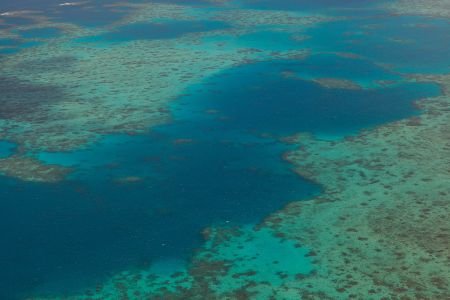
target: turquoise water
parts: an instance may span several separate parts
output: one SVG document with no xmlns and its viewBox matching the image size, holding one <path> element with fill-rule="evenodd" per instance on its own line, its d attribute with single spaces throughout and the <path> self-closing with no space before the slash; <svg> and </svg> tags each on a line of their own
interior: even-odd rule
<svg viewBox="0 0 450 300">
<path fill-rule="evenodd" d="M 0 178 L 0 223 L 3 245 L 0 249 L 0 264 L 3 269 L 0 279 L 0 299 L 15 299 L 34 294 L 70 294 L 80 292 L 123 270 L 145 268 L 152 264 L 163 265 L 165 261 L 188 261 L 195 248 L 202 245 L 201 230 L 210 225 L 237 225 L 254 224 L 291 201 L 307 199 L 321 192 L 321 187 L 300 177 L 291 170 L 292 165 L 283 160 L 283 154 L 297 146 L 280 142 L 280 138 L 300 132 L 309 132 L 321 137 L 339 139 L 365 129 L 420 113 L 414 105 L 415 100 L 440 94 L 436 85 L 405 82 L 399 71 L 446 71 L 448 23 L 430 20 L 433 30 L 409 25 L 427 21 L 422 18 L 370 18 L 350 19 L 321 25 L 305 33 L 311 37 L 303 42 L 293 39 L 291 33 L 272 31 L 266 28 L 240 36 L 223 35 L 205 38 L 205 42 L 220 42 L 276 51 L 310 48 L 315 54 L 304 60 L 275 59 L 229 68 L 189 88 L 169 106 L 173 122 L 150 129 L 150 133 L 139 135 L 104 135 L 100 142 L 75 152 L 61 153 L 40 152 L 32 154 L 46 162 L 75 168 L 68 180 L 54 185 L 27 183 L 5 177 Z M 80 41 L 121 42 L 136 40 L 177 38 L 186 34 L 230 28 L 227 24 L 214 21 L 165 21 L 160 23 L 142 23 L 114 28 L 104 35 L 91 37 Z M 56 87 L 41 89 L 29 82 L 0 78 L 4 105 L 0 118 L 14 118 L 18 94 L 24 111 L 64 98 L 66 94 Z M 125 15 L 126 11 L 102 10 L 102 0 L 86 10 L 79 7 L 55 8 L 49 15 L 87 27 L 109 24 Z M 368 5 L 374 1 L 353 2 L 321 1 L 316 3 L 301 1 L 244 1 L 247 7 L 266 9 L 298 10 L 305 7 L 316 10 L 329 5 L 339 8 Z M 20 64 L 20 68 L 45 71 L 56 67 L 67 68 L 77 61 L 69 55 L 58 59 Z M 364 88 L 355 90 L 326 88 L 311 80 L 330 77 L 351 80 Z M 51 38 L 59 32 L 32 30 L 27 37 Z M 0 158 L 10 155 L 14 146 L 0 141 Z M 52 6 L 55 2 L 26 1 L 31 7 Z M 0 40 L 0 46 L 16 46 L 16 40 Z M 357 54 L 361 58 L 348 58 L 333 52 Z M 374 61 L 393 64 L 393 68 L 386 69 Z M 380 86 L 378 82 L 387 80 L 395 83 L 389 86 Z M 394 41 L 398 37 L 410 39 L 408 43 Z M 4 7 L 10 9 L 23 6 L 13 3 Z M 206 1 L 190 1 L 189 4 L 204 5 Z M 184 3 L 176 0 L 161 2 Z"/>
</svg>

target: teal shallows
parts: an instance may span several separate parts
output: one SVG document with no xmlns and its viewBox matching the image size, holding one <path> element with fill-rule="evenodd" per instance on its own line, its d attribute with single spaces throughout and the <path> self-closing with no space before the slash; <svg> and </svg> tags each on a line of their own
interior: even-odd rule
<svg viewBox="0 0 450 300">
<path fill-rule="evenodd" d="M 206 248 L 211 247 L 215 251 L 213 261 L 234 261 L 227 273 L 220 278 L 220 282 L 217 286 L 217 291 L 226 292 L 232 290 L 236 290 L 243 286 L 250 280 L 261 283 L 268 282 L 275 287 L 280 286 L 288 280 L 293 280 L 298 276 L 310 274 L 315 268 L 309 255 L 309 249 L 300 245 L 297 241 L 283 239 L 275 236 L 275 232 L 264 228 L 256 231 L 249 226 L 244 226 L 239 233 L 227 239 L 220 244 L 212 247 L 207 243 Z M 214 229 L 212 233 L 211 241 L 214 242 Z M 239 277 L 238 274 L 247 274 L 247 276 Z M 204 255 L 208 256 L 209 252 L 205 251 Z M 280 277 L 281 272 L 284 276 Z"/>
</svg>

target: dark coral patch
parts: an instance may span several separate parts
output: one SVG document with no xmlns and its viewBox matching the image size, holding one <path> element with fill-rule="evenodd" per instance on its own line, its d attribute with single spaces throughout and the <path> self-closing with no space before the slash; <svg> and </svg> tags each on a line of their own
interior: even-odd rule
<svg viewBox="0 0 450 300">
<path fill-rule="evenodd" d="M 65 95 L 59 88 L 51 86 L 34 84 L 12 77 L 4 77 L 0 76 L 0 101 L 1 105 L 0 116 L 1 119 L 12 119 L 29 120 L 32 114 L 44 105 L 60 101 L 65 98 Z M 46 117 L 41 116 L 43 120 Z"/>
<path fill-rule="evenodd" d="M 53 57 L 46 59 L 32 60 L 24 61 L 17 65 L 17 67 L 25 70 L 31 72 L 37 72 L 35 73 L 43 72 L 58 71 L 58 72 L 66 70 L 69 71 L 72 66 L 77 62 L 76 58 L 72 56 L 56 56 L 58 57 Z"/>
</svg>

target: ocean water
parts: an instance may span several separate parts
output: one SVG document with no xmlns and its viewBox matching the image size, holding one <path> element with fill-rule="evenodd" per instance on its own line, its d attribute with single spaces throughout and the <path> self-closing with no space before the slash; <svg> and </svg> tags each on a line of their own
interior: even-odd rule
<svg viewBox="0 0 450 300">
<path fill-rule="evenodd" d="M 18 299 L 32 295 L 58 295 L 75 294 L 104 281 L 110 276 L 124 270 L 146 268 L 150 265 L 164 267 L 166 262 L 188 262 L 195 248 L 202 246 L 201 231 L 207 226 L 252 225 L 292 201 L 308 199 L 321 193 L 321 187 L 297 175 L 282 155 L 297 146 L 282 142 L 280 138 L 306 131 L 322 138 L 340 139 L 366 129 L 421 113 L 414 105 L 414 100 L 439 95 L 439 88 L 432 84 L 421 84 L 405 81 L 400 71 L 446 71 L 441 59 L 447 60 L 448 54 L 439 43 L 447 43 L 448 23 L 429 20 L 433 34 L 427 34 L 430 27 L 413 27 L 426 20 L 422 18 L 367 18 L 362 20 L 358 18 L 323 24 L 304 33 L 311 38 L 304 41 L 293 40 L 292 33 L 263 28 L 259 31 L 238 36 L 224 35 L 205 38 L 204 42 L 226 42 L 230 45 L 275 51 L 309 49 L 314 53 L 304 60 L 288 59 L 270 59 L 227 68 L 189 88 L 168 106 L 172 122 L 149 129 L 148 133 L 137 135 L 104 135 L 99 142 L 73 152 L 49 152 L 27 153 L 47 163 L 71 167 L 75 170 L 68 179 L 57 184 L 29 183 L 4 176 L 0 178 L 0 224 L 2 240 L 0 251 L 0 299 Z M 231 28 L 227 24 L 215 21 L 166 21 L 159 23 L 140 23 L 113 28 L 104 34 L 86 38 L 90 42 L 122 42 L 151 39 L 173 39 L 189 33 L 202 32 Z M 51 17 L 86 27 L 110 25 L 128 12 L 103 9 L 107 1 L 102 1 L 85 8 L 81 6 L 55 8 L 56 2 L 25 1 L 6 5 L 1 9 L 44 8 Z M 312 5 L 310 1 L 246 1 L 244 7 L 298 11 L 302 8 L 321 10 L 330 5 L 338 8 L 370 6 L 374 1 L 348 1 L 344 6 L 338 1 L 320 1 Z M 336 78 L 348 80 L 360 85 L 361 89 L 327 88 L 314 81 L 323 78 Z M 54 38 L 59 32 L 35 29 L 20 33 L 25 38 Z M 12 154 L 16 146 L 0 141 L 0 159 Z M 2 39 L 0 46 L 16 46 L 16 40 Z M 207 1 L 188 1 L 193 6 L 207 5 Z M 184 4 L 184 1 L 161 1 L 157 2 Z M 391 81 L 390 85 L 381 85 L 381 81 Z M 412 41 L 397 41 L 398 36 Z M 267 260 L 274 260 L 269 250 Z M 380 63 L 392 64 L 389 68 Z M 423 61 L 423 53 L 429 54 Z"/>
</svg>

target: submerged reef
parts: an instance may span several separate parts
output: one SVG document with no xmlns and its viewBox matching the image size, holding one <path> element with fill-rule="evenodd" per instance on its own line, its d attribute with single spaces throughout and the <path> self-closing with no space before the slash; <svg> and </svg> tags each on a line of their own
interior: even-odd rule
<svg viewBox="0 0 450 300">
<path fill-rule="evenodd" d="M 358 83 L 358 82 L 347 79 L 341 78 L 334 78 L 328 77 L 330 78 L 311 78 L 310 80 L 316 83 L 325 88 L 332 89 L 340 89 L 359 90 L 365 88 Z M 285 78 L 302 80 L 306 80 L 294 72 L 290 71 L 284 71 L 280 74 Z"/>
<path fill-rule="evenodd" d="M 338 89 L 348 89 L 357 90 L 362 88 L 359 84 L 350 80 L 341 79 L 335 78 L 316 78 L 318 79 L 314 79 L 314 81 L 322 86 L 327 88 Z"/>
<path fill-rule="evenodd" d="M 38 160 L 31 157 L 27 157 L 20 155 L 14 155 L 7 158 L 0 159 L 0 171 L 7 176 L 16 178 L 24 181 L 37 182 L 49 182 L 47 183 L 57 182 L 63 180 L 68 173 L 70 173 L 70 169 L 68 168 L 56 165 L 49 165 L 45 164 Z"/>
<path fill-rule="evenodd" d="M 432 17 L 450 18 L 450 0 L 399 0 L 384 4 L 382 5 L 386 8 L 396 14 L 405 15 L 420 15 Z"/>
</svg>

